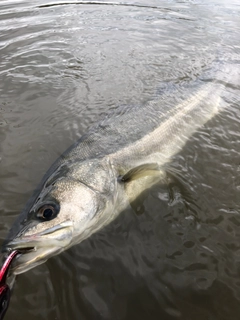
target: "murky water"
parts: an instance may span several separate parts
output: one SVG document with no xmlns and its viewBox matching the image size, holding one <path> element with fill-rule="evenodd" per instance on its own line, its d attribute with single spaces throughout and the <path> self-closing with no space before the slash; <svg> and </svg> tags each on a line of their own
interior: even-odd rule
<svg viewBox="0 0 240 320">
<path fill-rule="evenodd" d="M 63 151 L 83 134 L 91 124 L 102 118 L 109 111 L 120 105 L 142 104 L 161 94 L 172 85 L 190 84 L 217 60 L 227 61 L 239 68 L 240 62 L 240 6 L 237 0 L 147 1 L 129 2 L 125 5 L 113 5 L 104 1 L 88 3 L 44 0 L 35 1 L 19 0 L 1 0 L 0 8 L 0 238 L 2 242 L 15 218 L 22 209 L 26 201 L 49 166 Z M 168 184 L 154 187 L 137 204 L 137 210 L 129 209 L 124 212 L 111 224 L 87 240 L 44 264 L 18 277 L 6 319 L 167 319 L 202 320 L 239 319 L 240 315 L 240 156 L 240 84 L 238 77 L 231 79 L 226 89 L 225 109 L 194 135 L 174 161 L 174 165 L 181 173 L 185 183 L 174 179 Z"/>
</svg>

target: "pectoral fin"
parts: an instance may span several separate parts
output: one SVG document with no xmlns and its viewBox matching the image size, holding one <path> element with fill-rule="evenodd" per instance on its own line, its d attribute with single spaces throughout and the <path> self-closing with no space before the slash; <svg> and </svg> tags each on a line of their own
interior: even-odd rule
<svg viewBox="0 0 240 320">
<path fill-rule="evenodd" d="M 125 174 L 119 178 L 120 181 L 124 182 L 128 182 L 147 176 L 152 176 L 156 175 L 160 173 L 160 171 L 159 167 L 157 163 L 149 163 L 151 164 L 146 164 L 140 165 L 130 170 Z"/>
</svg>

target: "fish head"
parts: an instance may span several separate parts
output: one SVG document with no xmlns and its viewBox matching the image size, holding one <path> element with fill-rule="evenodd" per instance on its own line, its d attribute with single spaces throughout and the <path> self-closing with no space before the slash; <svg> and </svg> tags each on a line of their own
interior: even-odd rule
<svg viewBox="0 0 240 320">
<path fill-rule="evenodd" d="M 100 165 L 97 163 L 89 161 L 81 164 L 75 163 L 59 167 L 49 178 L 45 179 L 40 189 L 27 205 L 24 211 L 19 216 L 13 227 L 7 240 L 4 245 L 4 251 L 8 253 L 17 249 L 20 253 L 13 262 L 12 267 L 13 274 L 20 274 L 44 262 L 50 257 L 63 251 L 75 244 L 80 242 L 105 225 L 110 218 L 113 211 L 115 182 L 111 178 L 111 172 L 108 165 Z"/>
</svg>

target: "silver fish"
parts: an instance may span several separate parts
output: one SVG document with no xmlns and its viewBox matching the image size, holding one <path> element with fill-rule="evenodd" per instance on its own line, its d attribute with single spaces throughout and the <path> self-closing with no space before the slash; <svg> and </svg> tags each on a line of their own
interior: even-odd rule
<svg viewBox="0 0 240 320">
<path fill-rule="evenodd" d="M 224 87 L 223 83 L 219 81 L 202 81 L 203 84 L 195 94 L 175 105 L 175 99 L 164 96 L 141 107 L 121 108 L 94 127 L 60 157 L 47 172 L 39 186 L 14 224 L 4 245 L 4 252 L 10 252 L 17 249 L 22 252 L 16 260 L 14 274 L 20 274 L 44 262 L 49 258 L 84 240 L 108 224 L 144 190 L 156 182 L 159 177 L 164 176 L 165 168 L 169 163 L 174 155 L 179 152 L 192 134 L 218 112 L 221 99 L 221 92 Z"/>
</svg>

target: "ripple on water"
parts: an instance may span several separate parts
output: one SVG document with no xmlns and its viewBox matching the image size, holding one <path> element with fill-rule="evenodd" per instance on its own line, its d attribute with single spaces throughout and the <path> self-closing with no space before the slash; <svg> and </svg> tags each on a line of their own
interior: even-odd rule
<svg viewBox="0 0 240 320">
<path fill-rule="evenodd" d="M 17 1 L 7 1 L 0 2 L 0 194 L 1 221 L 0 236 L 3 240 L 14 218 L 18 214 L 37 183 L 53 161 L 92 124 L 119 105 L 140 105 L 163 94 L 165 99 L 177 103 L 176 90 L 184 95 L 183 88 L 189 87 L 189 92 L 200 77 L 204 81 L 203 71 L 212 70 L 213 61 L 228 62 L 239 68 L 239 7 L 236 2 L 214 1 L 147 1 L 132 2 L 127 5 L 88 4 L 56 2 L 42 0 L 37 3 L 25 0 Z M 239 249 L 239 192 L 240 186 L 239 173 L 239 82 L 237 73 L 231 80 L 224 79 L 225 89 L 223 102 L 224 110 L 195 134 L 172 162 L 177 174 L 167 176 L 166 180 L 150 190 L 131 207 L 125 211 L 110 225 L 90 238 L 40 266 L 18 277 L 11 303 L 6 319 L 149 319 L 204 319 L 239 320 Z M 212 72 L 208 78 L 215 78 Z"/>
</svg>

